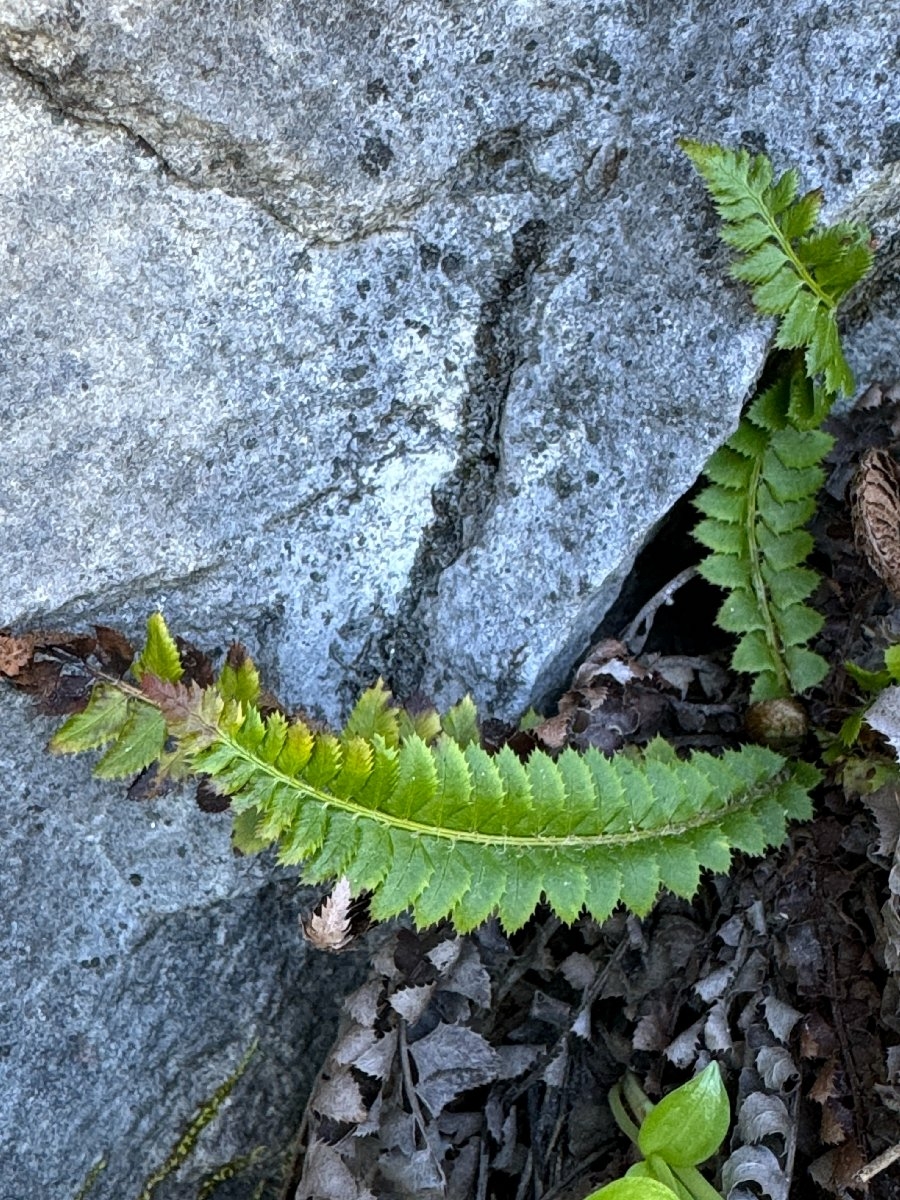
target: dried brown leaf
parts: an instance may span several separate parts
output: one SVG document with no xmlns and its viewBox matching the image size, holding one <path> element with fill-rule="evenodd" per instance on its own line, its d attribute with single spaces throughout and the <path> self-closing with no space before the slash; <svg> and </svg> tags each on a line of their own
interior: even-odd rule
<svg viewBox="0 0 900 1200">
<path fill-rule="evenodd" d="M 497 1052 L 481 1035 L 466 1027 L 441 1023 L 433 1031 L 410 1046 L 410 1053 L 415 1062 L 418 1075 L 417 1094 L 432 1114 L 436 1115 L 463 1091 L 494 1081 L 498 1078 L 499 1062 Z"/>
<path fill-rule="evenodd" d="M 294 1200 L 376 1200 L 372 1192 L 357 1181 L 337 1149 L 318 1139 L 312 1139 L 304 1160 L 303 1177 Z"/>
<path fill-rule="evenodd" d="M 319 949 L 337 952 L 344 949 L 354 939 L 351 927 L 350 910 L 353 899 L 350 882 L 347 877 L 340 877 L 329 896 L 320 903 L 308 919 L 301 922 L 302 929 L 308 941 Z"/>
<path fill-rule="evenodd" d="M 832 1057 L 820 1068 L 809 1091 L 809 1097 L 819 1104 L 823 1104 L 840 1094 L 836 1083 L 837 1063 L 836 1058 Z"/>
<path fill-rule="evenodd" d="M 879 831 L 879 842 L 875 850 L 876 854 L 893 857 L 900 839 L 900 789 L 894 784 L 887 784 L 872 792 L 861 796 L 862 801 L 874 816 Z"/>
<path fill-rule="evenodd" d="M 757 1145 L 746 1145 L 740 1147 L 728 1157 L 722 1169 L 722 1179 L 724 1194 L 728 1195 L 741 1183 L 755 1183 L 763 1195 L 775 1200 L 788 1200 L 789 1181 L 773 1152 L 766 1147 Z"/>
<path fill-rule="evenodd" d="M 895 597 L 900 598 L 900 472 L 892 456 L 883 449 L 871 449 L 864 454 L 851 485 L 851 511 L 856 544 L 874 572 L 883 582 Z"/>
<path fill-rule="evenodd" d="M 434 993 L 435 986 L 433 983 L 428 985 L 403 987 L 394 992 L 389 999 L 390 1006 L 410 1024 L 415 1024 L 424 1013 Z"/>
<path fill-rule="evenodd" d="M 212 779 L 204 775 L 198 782 L 196 790 L 196 802 L 199 809 L 206 813 L 214 814 L 227 811 L 230 806 L 230 798 L 218 791 Z"/>
<path fill-rule="evenodd" d="M 854 1141 L 847 1141 L 842 1145 L 829 1151 L 810 1164 L 809 1173 L 814 1182 L 823 1188 L 841 1196 L 846 1195 L 846 1189 L 854 1184 L 857 1173 L 864 1164 L 864 1160 Z"/>
<path fill-rule="evenodd" d="M 120 632 L 110 627 L 102 625 L 94 625 L 97 647 L 97 654 L 105 669 L 121 677 L 128 671 L 135 656 L 135 650 L 130 641 Z"/>
<path fill-rule="evenodd" d="M 27 634 L 19 636 L 0 633 L 0 673 L 10 679 L 14 679 L 31 663 L 34 653 L 34 638 Z"/>
<path fill-rule="evenodd" d="M 188 683 L 197 683 L 202 689 L 211 686 L 214 681 L 214 673 L 211 661 L 207 654 L 193 644 L 180 636 L 176 636 L 175 640 L 181 662 L 184 669 L 183 682 Z"/>
</svg>

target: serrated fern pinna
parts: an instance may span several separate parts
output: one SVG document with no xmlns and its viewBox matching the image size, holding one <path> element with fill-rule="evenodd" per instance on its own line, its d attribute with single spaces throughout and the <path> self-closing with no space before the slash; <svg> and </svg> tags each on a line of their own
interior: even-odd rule
<svg viewBox="0 0 900 1200">
<path fill-rule="evenodd" d="M 752 299 L 759 312 L 779 317 L 775 341 L 777 349 L 792 352 L 778 381 L 754 401 L 734 435 L 704 468 L 710 483 L 695 502 L 703 516 L 694 535 L 711 552 L 699 568 L 705 578 L 729 591 L 717 617 L 720 627 L 739 636 L 731 665 L 754 676 L 751 700 L 766 700 L 800 693 L 820 682 L 829 669 L 825 660 L 807 647 L 823 621 L 806 603 L 819 581 L 816 573 L 804 565 L 814 543 L 804 528 L 815 510 L 815 498 L 824 478 L 821 464 L 833 440 L 818 429 L 839 394 L 853 391 L 853 378 L 840 345 L 836 316 L 838 304 L 872 267 L 871 237 L 866 227 L 844 223 L 822 228 L 817 223 L 824 197 L 819 189 L 798 197 L 798 175 L 791 169 L 776 179 L 767 157 L 684 140 L 680 143 L 705 181 L 724 224 L 721 237 L 743 256 L 730 268 L 733 276 L 753 286 Z"/>
<path fill-rule="evenodd" d="M 232 802 L 235 844 L 248 852 L 276 843 L 282 863 L 305 863 L 304 879 L 315 882 L 346 875 L 355 894 L 372 891 L 372 914 L 382 919 L 410 908 L 420 927 L 449 915 L 459 931 L 468 931 L 496 913 L 509 930 L 523 925 L 542 898 L 567 922 L 584 911 L 601 921 L 621 902 L 640 915 L 649 911 L 661 886 L 688 898 L 696 891 L 701 867 L 726 872 L 734 849 L 756 854 L 783 841 L 787 819 L 807 819 L 817 772 L 805 764 L 790 764 L 767 748 L 751 746 L 717 757 L 701 752 L 684 761 L 661 739 L 640 755 L 606 758 L 598 751 L 565 751 L 556 759 L 536 750 L 523 763 L 508 746 L 491 756 L 480 745 L 475 706 L 466 698 L 440 719 L 433 711 L 414 717 L 395 707 L 382 684 L 364 692 L 341 733 L 314 730 L 305 722 L 259 711 L 259 679 L 251 662 L 225 667 L 212 687 L 184 686 L 179 655 L 159 613 L 148 624 L 148 644 L 131 669 L 135 683 L 99 679 L 84 711 L 68 719 L 52 740 L 53 750 L 71 752 L 107 747 L 95 770 L 103 777 L 127 776 L 156 761 L 171 775 L 204 775 Z"/>
</svg>

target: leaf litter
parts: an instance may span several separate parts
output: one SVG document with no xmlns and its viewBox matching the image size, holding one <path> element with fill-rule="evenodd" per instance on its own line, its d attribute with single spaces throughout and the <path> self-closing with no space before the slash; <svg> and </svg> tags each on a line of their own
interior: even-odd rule
<svg viewBox="0 0 900 1200">
<path fill-rule="evenodd" d="M 730 877 L 707 878 L 693 904 L 664 896 L 644 921 L 617 912 L 601 927 L 584 920 L 567 929 L 544 912 L 510 939 L 494 923 L 462 939 L 446 926 L 424 932 L 375 930 L 383 940 L 374 975 L 350 1001 L 321 1088 L 342 1072 L 360 1072 L 368 1082 L 366 1120 L 337 1124 L 318 1111 L 315 1091 L 307 1111 L 295 1200 L 378 1196 L 574 1200 L 625 1172 L 634 1154 L 610 1116 L 606 1092 L 630 1067 L 655 1101 L 715 1058 L 723 1066 L 735 1117 L 713 1179 L 728 1200 L 864 1196 L 890 1200 L 900 1193 L 900 996 L 900 768 L 894 770 L 889 741 L 900 724 L 900 691 L 874 711 L 860 741 L 863 763 L 833 770 L 814 821 L 794 830 L 787 847 L 763 860 L 738 860 Z M 746 701 L 715 650 L 708 657 L 640 653 L 648 632 L 646 615 L 624 640 L 605 639 L 586 657 L 553 717 L 532 719 L 524 731 L 493 724 L 484 731 L 493 749 L 507 742 L 519 753 L 595 745 L 609 753 L 661 734 L 680 746 L 728 747 L 742 739 Z M 850 659 L 876 670 L 886 645 L 900 638 L 900 615 L 893 611 L 890 570 L 872 571 L 894 551 L 866 548 L 860 460 L 873 447 L 900 458 L 900 406 L 894 391 L 870 388 L 867 408 L 834 422 L 828 491 L 814 523 L 819 560 L 829 568 L 817 602 L 827 616 L 820 647 L 836 664 Z M 864 699 L 848 674 L 837 667 L 812 698 L 814 726 L 834 730 Z M 870 459 L 879 473 L 867 500 L 885 530 L 894 469 L 883 458 Z M 451 974 L 463 959 L 480 985 L 463 996 Z M 451 970 L 429 958 L 439 946 Z M 323 1174 L 323 1142 L 335 1170 Z M 384 1047 L 376 1061 L 363 1057 L 377 1043 Z M 347 1051 L 364 1028 L 370 1040 Z"/>
</svg>

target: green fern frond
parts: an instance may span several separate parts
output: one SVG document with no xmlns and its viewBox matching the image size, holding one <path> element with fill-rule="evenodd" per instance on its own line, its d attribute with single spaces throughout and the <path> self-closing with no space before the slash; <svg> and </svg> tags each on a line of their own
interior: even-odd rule
<svg viewBox="0 0 900 1200">
<path fill-rule="evenodd" d="M 781 379 L 756 399 L 735 433 L 704 467 L 710 484 L 695 501 L 703 517 L 693 533 L 711 553 L 700 566 L 701 575 L 729 593 L 718 614 L 718 625 L 738 638 L 731 665 L 755 676 L 750 699 L 756 701 L 786 697 L 817 685 L 827 672 L 827 662 L 807 646 L 822 627 L 822 619 L 806 603 L 819 579 L 805 564 L 814 542 L 805 527 L 816 510 L 816 494 L 825 479 L 821 464 L 833 441 L 819 429 L 839 392 L 851 393 L 854 382 L 840 345 L 836 316 L 837 305 L 872 267 L 871 237 L 865 226 L 842 223 L 822 228 L 817 225 L 823 198 L 818 189 L 799 197 L 797 172 L 787 171 L 777 180 L 767 157 L 684 140 L 680 143 L 705 181 L 723 221 L 722 238 L 742 255 L 731 274 L 751 285 L 753 302 L 760 312 L 780 317 L 775 343 L 778 349 L 800 351 Z"/>
<path fill-rule="evenodd" d="M 816 495 L 825 478 L 821 463 L 834 441 L 819 429 L 796 429 L 789 421 L 792 381 L 784 378 L 756 398 L 735 434 L 708 462 L 705 475 L 713 482 L 699 494 L 694 504 L 703 515 L 693 534 L 712 553 L 699 565 L 702 576 L 729 591 L 716 619 L 721 628 L 739 637 L 731 663 L 736 670 L 756 675 L 750 698 L 755 701 L 797 694 L 820 682 L 828 670 L 826 661 L 806 647 L 823 625 L 821 616 L 805 604 L 818 582 L 818 575 L 804 564 L 812 548 L 812 537 L 804 528 L 816 509 Z"/>
<path fill-rule="evenodd" d="M 730 268 L 733 276 L 751 285 L 753 302 L 759 312 L 780 317 L 775 346 L 784 349 L 805 349 L 806 374 L 812 379 L 821 376 L 829 396 L 852 392 L 853 378 L 841 348 L 835 316 L 838 304 L 871 269 L 873 258 L 870 233 L 866 227 L 843 222 L 826 228 L 816 228 L 823 198 L 819 189 L 798 197 L 798 175 L 791 169 L 775 181 L 772 165 L 766 157 L 683 139 L 679 143 L 705 181 L 724 224 L 721 237 L 743 257 Z"/>
<path fill-rule="evenodd" d="M 347 875 L 355 893 L 372 891 L 372 915 L 383 919 L 410 908 L 420 927 L 450 915 L 459 931 L 469 931 L 495 912 L 509 930 L 523 925 L 543 897 L 564 921 L 574 921 L 583 910 L 602 921 L 621 902 L 640 915 L 649 911 L 661 887 L 689 898 L 697 888 L 701 869 L 727 871 L 734 849 L 756 854 L 784 840 L 786 820 L 808 818 L 816 770 L 754 745 L 716 757 L 700 751 L 684 762 L 662 741 L 653 742 L 641 756 L 607 758 L 593 748 L 581 755 L 568 748 L 556 760 L 537 750 L 524 763 L 507 747 L 491 757 L 477 742 L 477 715 L 470 698 L 453 708 L 435 737 L 424 738 L 404 719 L 381 682 L 363 695 L 340 734 L 317 730 L 223 695 L 220 681 L 205 690 L 143 674 L 139 686 L 99 682 L 87 710 L 70 718 L 53 739 L 53 750 L 65 752 L 109 746 L 98 767 L 145 762 L 149 740 L 138 748 L 134 727 L 150 727 L 150 713 L 161 719 L 176 758 L 232 799 L 236 843 L 246 851 L 276 843 L 282 863 L 304 863 L 304 878 L 312 883 Z"/>
</svg>

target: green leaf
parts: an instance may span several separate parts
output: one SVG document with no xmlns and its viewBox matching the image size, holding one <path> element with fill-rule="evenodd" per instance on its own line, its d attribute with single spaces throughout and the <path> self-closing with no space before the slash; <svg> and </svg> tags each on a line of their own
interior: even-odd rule
<svg viewBox="0 0 900 1200">
<path fill-rule="evenodd" d="M 503 852 L 498 846 L 487 845 L 477 848 L 469 843 L 458 843 L 456 852 L 471 878 L 470 888 L 460 896 L 452 912 L 453 924 L 459 933 L 467 933 L 481 924 L 499 909 L 505 886 Z"/>
<path fill-rule="evenodd" d="M 148 704 L 137 701 L 132 704 L 129 717 L 112 745 L 96 765 L 94 773 L 97 777 L 107 779 L 122 778 L 137 774 L 159 758 L 163 751 L 166 738 L 166 726 L 164 718 L 158 709 Z"/>
<path fill-rule="evenodd" d="M 752 590 L 752 580 L 750 566 L 745 557 L 734 555 L 711 555 L 698 565 L 698 573 L 709 582 L 725 588 Z"/>
<path fill-rule="evenodd" d="M 441 731 L 441 723 L 440 718 L 434 708 L 428 708 L 422 711 L 412 713 L 404 709 L 399 710 L 398 715 L 400 738 L 401 743 L 412 738 L 418 738 L 427 745 L 434 741 L 439 735 Z"/>
<path fill-rule="evenodd" d="M 806 366 L 807 374 L 812 377 L 834 367 L 841 357 L 839 333 L 833 311 L 821 307 L 816 314 L 813 333 L 806 356 Z"/>
<path fill-rule="evenodd" d="M 877 693 L 892 683 L 900 681 L 900 677 L 896 674 L 893 666 L 885 670 L 877 671 L 869 671 L 850 662 L 846 662 L 843 667 L 849 676 L 865 691 L 869 693 Z M 885 651 L 885 659 L 889 652 Z M 896 647 L 889 647 L 890 651 Z"/>
<path fill-rule="evenodd" d="M 767 640 L 763 631 L 754 629 L 749 631 L 740 638 L 732 657 L 732 667 L 736 670 L 755 674 L 764 671 L 777 671 L 775 664 L 775 655 Z"/>
<path fill-rule="evenodd" d="M 777 501 L 766 483 L 762 481 L 757 496 L 757 512 L 769 529 L 776 533 L 786 533 L 804 526 L 815 513 L 817 506 L 816 498 L 812 496 L 793 501 Z"/>
<path fill-rule="evenodd" d="M 654 856 L 647 847 L 632 844 L 623 846 L 618 857 L 617 865 L 622 875 L 622 887 L 621 898 L 623 903 L 639 916 L 644 916 L 651 910 L 661 884 L 658 864 Z"/>
<path fill-rule="evenodd" d="M 462 700 L 448 710 L 442 721 L 443 731 L 458 745 L 463 748 L 471 743 L 476 744 L 480 743 L 480 733 L 478 723 L 476 707 L 470 695 L 466 695 Z"/>
<path fill-rule="evenodd" d="M 783 646 L 802 646 L 818 634 L 824 624 L 824 618 L 816 611 L 802 604 L 798 604 L 776 612 L 775 621 Z"/>
<path fill-rule="evenodd" d="M 823 657 L 807 649 L 797 646 L 789 646 L 785 652 L 785 659 L 794 691 L 798 694 L 818 685 L 829 672 L 829 664 Z"/>
<path fill-rule="evenodd" d="M 371 742 L 358 736 L 354 736 L 342 740 L 342 764 L 336 777 L 332 778 L 329 787 L 338 796 L 347 798 L 359 794 L 364 788 L 373 770 L 374 762 L 374 750 Z"/>
<path fill-rule="evenodd" d="M 431 805 L 437 795 L 437 774 L 434 758 L 425 742 L 416 735 L 400 745 L 397 777 L 393 788 L 389 811 L 395 816 L 407 819 Z M 435 819 L 433 809 L 428 819 Z"/>
<path fill-rule="evenodd" d="M 638 1146 L 644 1156 L 658 1155 L 671 1167 L 689 1167 L 698 1165 L 714 1155 L 724 1140 L 730 1124 L 730 1106 L 717 1063 L 711 1062 L 703 1071 L 687 1083 L 664 1096 L 643 1121 L 639 1133 Z"/>
<path fill-rule="evenodd" d="M 540 880 L 546 901 L 563 921 L 571 924 L 577 920 L 584 907 L 587 890 L 587 875 L 579 853 L 563 848 L 559 848 L 550 853 L 544 852 L 539 860 Z"/>
<path fill-rule="evenodd" d="M 780 502 L 794 501 L 804 499 L 818 491 L 824 479 L 824 473 L 820 467 L 812 467 L 800 469 L 785 466 L 771 448 L 765 455 L 763 467 L 763 477 L 772 495 Z"/>
<path fill-rule="evenodd" d="M 233 700 L 245 706 L 257 704 L 260 692 L 260 680 L 257 668 L 243 646 L 233 643 L 229 650 L 217 681 L 218 690 L 224 699 Z"/>
<path fill-rule="evenodd" d="M 585 1200 L 678 1200 L 677 1194 L 664 1184 L 652 1179 L 637 1177 L 630 1177 L 617 1180 L 591 1193 Z"/>
<path fill-rule="evenodd" d="M 235 848 L 243 854 L 250 855 L 259 853 L 268 847 L 271 843 L 271 839 L 260 838 L 256 831 L 259 815 L 258 810 L 252 807 L 235 815 L 232 824 L 232 842 Z"/>
<path fill-rule="evenodd" d="M 622 892 L 622 874 L 617 863 L 615 854 L 610 849 L 594 846 L 586 850 L 584 856 L 586 879 L 586 885 L 584 905 L 587 911 L 597 923 L 603 923 L 620 903 Z"/>
<path fill-rule="evenodd" d="M 399 740 L 398 709 L 391 707 L 391 695 L 380 678 L 375 685 L 363 692 L 356 703 L 345 726 L 344 734 L 370 739 L 377 735 L 381 737 L 388 747 L 398 746 Z"/>
<path fill-rule="evenodd" d="M 774 571 L 770 565 L 764 563 L 762 570 L 764 584 L 776 608 L 785 608 L 792 604 L 806 600 L 818 583 L 819 577 L 814 571 L 805 567 L 795 567 L 782 571 Z"/>
<path fill-rule="evenodd" d="M 298 775 L 308 763 L 312 753 L 314 739 L 311 731 L 302 721 L 298 720 L 291 723 L 287 729 L 284 743 L 275 762 L 279 770 L 290 776 Z"/>
<path fill-rule="evenodd" d="M 741 495 L 729 489 L 713 485 L 704 488 L 692 503 L 706 517 L 737 523 L 743 520 L 745 516 L 746 506 Z"/>
<path fill-rule="evenodd" d="M 407 831 L 395 828 L 390 831 L 392 856 L 386 876 L 377 889 L 371 902 L 371 914 L 377 920 L 384 920 L 398 914 L 414 903 L 427 884 L 433 873 L 433 864 L 426 851 L 424 842 Z"/>
<path fill-rule="evenodd" d="M 338 811 L 329 811 L 325 835 L 316 854 L 306 861 L 303 872 L 304 882 L 317 883 L 330 879 L 339 878 L 345 874 L 356 852 L 360 836 L 360 826 L 349 814 Z"/>
<path fill-rule="evenodd" d="M 751 283 L 761 283 L 769 280 L 786 265 L 785 253 L 776 243 L 766 242 L 750 253 L 740 262 L 733 264 L 730 271 L 734 278 Z"/>
<path fill-rule="evenodd" d="M 771 567 L 777 572 L 800 565 L 806 560 L 814 545 L 812 537 L 808 532 L 801 530 L 783 533 L 774 533 L 765 526 L 760 526 L 757 531 L 757 539 L 761 550 Z"/>
<path fill-rule="evenodd" d="M 769 222 L 754 216 L 737 225 L 725 225 L 721 231 L 721 239 L 739 251 L 751 251 L 763 244 L 766 240 L 772 237 L 773 232 Z"/>
<path fill-rule="evenodd" d="M 118 735 L 129 716 L 129 702 L 125 695 L 113 685 L 100 684 L 93 688 L 87 707 L 81 712 L 69 717 L 49 742 L 52 753 L 75 753 L 100 747 L 110 741 Z"/>
<path fill-rule="evenodd" d="M 177 647 L 166 626 L 162 614 L 158 612 L 151 615 L 147 623 L 147 639 L 145 647 L 132 666 L 132 672 L 138 681 L 148 672 L 164 682 L 176 682 L 181 679 L 184 671 Z"/>
<path fill-rule="evenodd" d="M 425 849 L 432 861 L 437 865 L 425 888 L 413 903 L 413 913 L 417 927 L 421 929 L 434 924 L 451 913 L 456 908 L 471 886 L 472 877 L 463 856 L 450 852 L 435 839 L 425 839 Z"/>
<path fill-rule="evenodd" d="M 819 188 L 809 192 L 794 203 L 780 216 L 779 223 L 783 235 L 791 241 L 806 235 L 815 227 L 823 202 L 823 194 Z M 799 256 L 804 263 L 808 262 L 802 251 L 802 247 L 798 247 Z"/>
<path fill-rule="evenodd" d="M 775 215 L 780 214 L 792 204 L 796 197 L 799 187 L 799 176 L 795 169 L 789 169 L 783 173 L 777 182 L 771 188 L 765 198 L 766 206 L 769 212 Z"/>
<path fill-rule="evenodd" d="M 788 427 L 773 434 L 771 440 L 771 446 L 783 465 L 788 468 L 800 469 L 817 467 L 834 445 L 834 437 L 820 430 L 799 430 Z"/>
<path fill-rule="evenodd" d="M 885 668 L 893 681 L 900 682 L 900 643 L 895 643 L 886 649 L 884 655 Z"/>
<path fill-rule="evenodd" d="M 806 347 L 812 339 L 815 331 L 816 321 L 821 301 L 812 293 L 802 289 L 797 294 L 779 325 L 775 344 L 780 348 Z"/>
<path fill-rule="evenodd" d="M 699 522 L 694 528 L 693 535 L 704 546 L 720 554 L 733 555 L 741 555 L 747 552 L 748 544 L 747 533 L 741 525 L 707 518 Z"/>
<path fill-rule="evenodd" d="M 784 266 L 778 273 L 766 282 L 756 287 L 752 293 L 753 302 L 758 311 L 764 314 L 778 315 L 788 312 L 792 302 L 803 285 L 802 281 L 792 266 Z"/>
<path fill-rule="evenodd" d="M 851 242 L 839 256 L 822 264 L 815 272 L 816 281 L 829 295 L 835 304 L 841 299 L 870 272 L 873 262 L 873 254 L 868 240 Z"/>
<path fill-rule="evenodd" d="M 525 851 L 509 848 L 502 851 L 503 866 L 505 882 L 500 910 L 501 921 L 506 932 L 511 933 L 521 928 L 533 914 L 541 895 L 542 879 L 531 854 Z"/>
<path fill-rule="evenodd" d="M 744 495 L 749 487 L 756 467 L 753 460 L 737 453 L 726 446 L 721 448 L 710 458 L 704 469 L 705 475 L 714 483 L 740 492 Z"/>
</svg>

